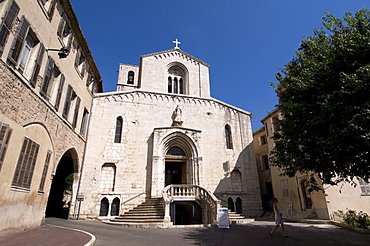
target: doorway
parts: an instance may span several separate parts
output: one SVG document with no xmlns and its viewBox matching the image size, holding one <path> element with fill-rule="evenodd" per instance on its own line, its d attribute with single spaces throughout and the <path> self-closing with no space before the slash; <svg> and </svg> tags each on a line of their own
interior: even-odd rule
<svg viewBox="0 0 370 246">
<path fill-rule="evenodd" d="M 177 161 L 178 162 L 173 161 L 169 161 L 165 163 L 165 186 L 172 184 L 185 184 L 187 183 L 186 178 L 186 163 Z"/>
<path fill-rule="evenodd" d="M 68 219 L 70 204 L 71 203 L 73 180 L 74 179 L 73 174 L 75 172 L 73 158 L 74 153 L 70 150 L 64 154 L 59 163 L 54 177 L 52 181 L 50 192 L 46 209 L 45 216 L 48 217 L 54 217 Z"/>
<path fill-rule="evenodd" d="M 180 225 L 199 224 L 203 224 L 202 215 L 202 209 L 200 205 L 196 202 L 172 202 L 171 205 L 170 211 L 171 215 L 171 221 L 172 221 L 174 225 Z"/>
</svg>

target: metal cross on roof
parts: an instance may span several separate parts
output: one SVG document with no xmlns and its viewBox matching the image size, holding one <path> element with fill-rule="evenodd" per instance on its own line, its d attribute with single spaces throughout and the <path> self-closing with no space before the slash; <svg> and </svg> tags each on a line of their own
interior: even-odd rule
<svg viewBox="0 0 370 246">
<path fill-rule="evenodd" d="M 179 39 L 177 39 L 174 41 L 173 42 L 176 46 L 173 48 L 177 49 L 181 49 L 177 46 L 182 43 L 177 40 Z"/>
</svg>

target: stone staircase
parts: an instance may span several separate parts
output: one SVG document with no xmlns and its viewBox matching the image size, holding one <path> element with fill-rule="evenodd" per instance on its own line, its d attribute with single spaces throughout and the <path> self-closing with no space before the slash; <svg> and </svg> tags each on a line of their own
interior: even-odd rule
<svg viewBox="0 0 370 246">
<path fill-rule="evenodd" d="M 151 198 L 141 204 L 137 206 L 125 213 L 108 221 L 103 221 L 106 223 L 124 226 L 143 227 L 158 227 L 158 224 L 164 223 L 164 211 L 162 203 L 162 198 Z"/>
<path fill-rule="evenodd" d="M 237 212 L 233 212 L 230 210 L 228 210 L 229 220 L 230 225 L 240 224 L 244 224 L 254 222 L 254 219 L 249 218 L 245 218 L 245 216 L 241 214 L 235 213 Z"/>
</svg>

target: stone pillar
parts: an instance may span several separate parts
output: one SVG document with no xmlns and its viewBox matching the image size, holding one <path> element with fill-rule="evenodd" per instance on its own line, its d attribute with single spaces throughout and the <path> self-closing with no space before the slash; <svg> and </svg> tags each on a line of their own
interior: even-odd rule
<svg viewBox="0 0 370 246">
<path fill-rule="evenodd" d="M 153 197 L 158 197 L 162 196 L 161 192 L 164 187 L 164 172 L 165 168 L 164 165 L 164 161 L 163 157 L 157 156 L 153 156 L 152 161 L 152 176 L 151 195 Z"/>
</svg>

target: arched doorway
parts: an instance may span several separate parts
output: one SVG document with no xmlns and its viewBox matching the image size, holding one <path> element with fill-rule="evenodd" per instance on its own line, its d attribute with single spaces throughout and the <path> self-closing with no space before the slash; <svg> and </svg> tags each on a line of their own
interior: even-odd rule
<svg viewBox="0 0 370 246">
<path fill-rule="evenodd" d="M 239 196 L 236 200 L 235 205 L 236 209 L 236 213 L 241 214 L 242 214 L 243 210 L 242 212 L 242 201 L 240 197 Z"/>
<path fill-rule="evenodd" d="M 116 198 L 113 199 L 111 207 L 111 216 L 117 216 L 119 215 L 119 211 L 120 199 L 116 197 Z"/>
<path fill-rule="evenodd" d="M 187 172 L 186 163 L 187 157 L 185 153 L 180 147 L 174 146 L 169 149 L 166 154 L 165 171 L 165 186 L 172 184 L 186 184 L 187 182 Z"/>
<path fill-rule="evenodd" d="M 228 203 L 228 208 L 231 212 L 235 212 L 234 203 L 232 198 L 230 196 L 227 201 Z"/>
<path fill-rule="evenodd" d="M 101 201 L 99 216 L 107 216 L 108 214 L 109 207 L 109 203 L 108 199 L 104 197 Z"/>
<path fill-rule="evenodd" d="M 49 196 L 45 214 L 46 217 L 54 217 L 63 218 L 67 219 L 69 213 L 70 199 L 72 195 L 74 176 L 73 174 L 77 172 L 77 168 L 74 167 L 78 165 L 74 161 L 77 160 L 77 154 L 74 149 L 70 149 L 63 155 L 57 167 L 55 175 L 53 178 Z"/>
</svg>

